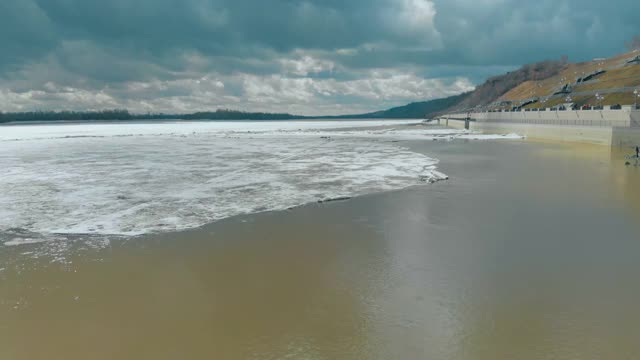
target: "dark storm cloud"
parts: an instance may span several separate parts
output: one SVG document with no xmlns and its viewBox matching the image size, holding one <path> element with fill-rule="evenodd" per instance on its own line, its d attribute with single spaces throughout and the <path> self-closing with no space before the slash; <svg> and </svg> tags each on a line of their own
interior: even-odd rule
<svg viewBox="0 0 640 360">
<path fill-rule="evenodd" d="M 213 0 L 0 0 L 0 110 L 26 109 L 36 106 L 58 108 L 110 106 L 114 104 L 145 111 L 158 106 L 187 111 L 194 107 L 230 106 L 268 110 L 285 110 L 285 104 L 307 113 L 317 110 L 341 112 L 350 103 L 354 109 L 375 109 L 389 105 L 468 90 L 471 84 L 524 63 L 567 55 L 574 61 L 610 55 L 623 50 L 623 42 L 640 31 L 635 15 L 640 11 L 640 1 L 622 0 L 605 2 L 590 0 L 544 0 L 533 2 L 517 0 L 283 0 L 274 1 Z M 423 91 L 420 86 L 434 87 Z"/>
<path fill-rule="evenodd" d="M 471 65 L 509 65 L 525 63 L 548 58 L 557 58 L 564 54 L 577 61 L 616 54 L 624 50 L 623 42 L 640 33 L 640 24 L 637 20 L 637 15 L 640 11 L 640 2 L 632 0 L 546 0 L 532 1 L 510 0 L 434 0 L 438 13 L 435 22 L 437 28 L 444 34 L 444 47 L 434 59 L 435 62 L 455 62 Z"/>
<path fill-rule="evenodd" d="M 330 49 L 353 46 L 381 39 L 413 43 L 415 39 L 404 36 L 404 31 L 392 31 L 384 24 L 387 11 L 406 10 L 388 0 L 346 1 L 305 1 L 295 0 L 261 1 L 197 0 L 121 0 L 99 1 L 75 0 L 35 0 L 41 9 L 57 24 L 64 24 L 65 36 L 87 38 L 158 52 L 176 48 L 194 48 L 210 54 L 226 54 L 231 46 L 235 52 L 250 46 L 261 46 L 285 52 L 298 47 Z"/>
<path fill-rule="evenodd" d="M 37 59 L 53 49 L 56 45 L 57 40 L 55 28 L 44 11 L 31 1 L 19 1 L 1 0 L 0 5 L 0 74 L 18 66 L 23 63 Z"/>
<path fill-rule="evenodd" d="M 438 37 L 429 23 L 416 18 L 420 22 L 413 24 L 407 23 L 407 17 L 414 15 L 410 6 L 423 0 L 399 2 L 386 0 L 348 1 L 233 1 L 211 0 L 121 0 L 99 1 L 75 0 L 21 0 L 20 5 L 4 3 L 1 15 L 5 30 L 12 29 L 2 43 L 16 54 L 28 55 L 35 49 L 43 53 L 53 48 L 64 50 L 64 42 L 92 43 L 101 48 L 104 53 L 125 57 L 132 56 L 145 61 L 157 61 L 168 67 L 174 66 L 179 69 L 182 64 L 179 54 L 186 51 L 195 51 L 206 56 L 233 56 L 239 58 L 273 56 L 274 52 L 287 53 L 295 49 L 309 49 L 332 50 L 357 47 L 363 44 L 385 42 L 404 47 L 437 43 Z M 15 61 L 22 62 L 28 59 L 3 55 L 4 63 Z M 87 45 L 86 52 L 93 50 Z"/>
</svg>

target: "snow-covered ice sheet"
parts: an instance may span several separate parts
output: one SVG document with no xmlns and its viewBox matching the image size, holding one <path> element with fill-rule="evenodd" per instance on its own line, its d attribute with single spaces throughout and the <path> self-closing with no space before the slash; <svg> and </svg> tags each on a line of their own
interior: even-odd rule
<svg viewBox="0 0 640 360">
<path fill-rule="evenodd" d="M 301 120 L 297 121 L 174 121 L 143 123 L 120 122 L 100 123 L 68 123 L 25 125 L 13 125 L 0 127 L 0 140 L 18 140 L 41 139 L 85 137 L 118 137 L 122 136 L 187 135 L 195 133 L 202 134 L 240 133 L 249 131 L 256 132 L 276 132 L 300 130 L 328 129 L 400 125 L 417 123 L 421 120 L 354 120 L 350 121 L 340 120 L 329 121 L 325 120 Z"/>
</svg>

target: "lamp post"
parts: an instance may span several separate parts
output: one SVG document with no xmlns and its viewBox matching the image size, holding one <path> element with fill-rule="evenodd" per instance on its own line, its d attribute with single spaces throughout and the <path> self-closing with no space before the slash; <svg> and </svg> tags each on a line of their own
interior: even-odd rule
<svg viewBox="0 0 640 360">
<path fill-rule="evenodd" d="M 599 94 L 600 93 L 596 93 L 596 103 L 599 108 L 601 107 L 601 104 L 604 99 L 604 96 Z"/>
</svg>

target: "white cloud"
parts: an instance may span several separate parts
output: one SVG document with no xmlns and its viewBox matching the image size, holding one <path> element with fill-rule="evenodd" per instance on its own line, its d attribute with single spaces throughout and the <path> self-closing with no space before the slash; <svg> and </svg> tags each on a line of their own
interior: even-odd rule
<svg viewBox="0 0 640 360">
<path fill-rule="evenodd" d="M 383 17 L 386 21 L 390 29 L 399 34 L 416 39 L 416 45 L 423 46 L 430 48 L 436 48 L 441 47 L 442 43 L 441 35 L 435 25 L 436 8 L 432 0 L 399 0 L 393 4 L 391 12 L 387 9 L 380 9 L 383 13 Z"/>
<path fill-rule="evenodd" d="M 311 74 L 318 74 L 324 72 L 332 72 L 336 66 L 334 62 L 326 60 L 318 59 L 308 55 L 304 55 L 296 59 L 281 59 L 280 62 L 282 64 L 283 72 L 286 74 L 291 74 L 299 76 L 307 76 Z"/>
<path fill-rule="evenodd" d="M 106 86 L 92 90 L 84 89 L 48 82 L 40 89 L 20 92 L 5 88 L 0 90 L 0 107 L 5 111 L 21 111 L 33 109 L 50 110 L 96 110 L 108 108 L 126 108 L 134 112 L 157 112 L 184 113 L 198 111 L 209 111 L 221 108 L 232 108 L 250 111 L 287 112 L 303 115 L 331 115 L 375 111 L 413 101 L 419 101 L 452 95 L 471 90 L 474 86 L 467 78 L 441 79 L 426 79 L 408 71 L 378 69 L 363 73 L 355 80 L 341 80 L 334 78 L 317 78 L 282 74 L 270 75 L 260 75 L 240 73 L 225 76 L 213 73 L 191 79 L 139 81 L 124 83 L 118 86 Z"/>
<path fill-rule="evenodd" d="M 117 100 L 108 94 L 102 91 L 92 91 L 70 88 L 65 88 L 64 91 L 56 91 L 52 92 L 39 90 L 32 90 L 24 92 L 14 92 L 7 89 L 0 89 L 0 107 L 8 112 L 14 112 L 40 110 L 61 109 L 59 104 L 75 104 L 71 110 L 94 110 L 111 109 L 120 107 L 121 101 Z"/>
<path fill-rule="evenodd" d="M 433 2 L 426 0 L 401 0 L 402 8 L 399 18 L 399 23 L 412 29 L 426 32 L 434 30 L 434 19 L 436 15 L 436 10 Z"/>
</svg>

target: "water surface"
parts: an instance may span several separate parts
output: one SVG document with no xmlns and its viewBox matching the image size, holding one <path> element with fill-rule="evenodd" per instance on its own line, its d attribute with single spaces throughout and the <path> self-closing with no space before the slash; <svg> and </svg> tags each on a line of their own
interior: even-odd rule
<svg viewBox="0 0 640 360">
<path fill-rule="evenodd" d="M 634 359 L 640 352 L 640 281 L 639 171 L 638 167 L 625 167 L 620 152 L 597 147 L 517 142 L 411 142 L 401 143 L 406 150 L 422 152 L 441 161 L 437 168 L 450 176 L 451 180 L 336 202 L 231 218 L 192 231 L 144 237 L 135 241 L 113 242 L 96 250 L 78 245 L 62 264 L 43 257 L 29 257 L 30 245 L 0 248 L 0 357 L 4 359 L 160 359 L 193 358 L 253 359 Z"/>
</svg>

